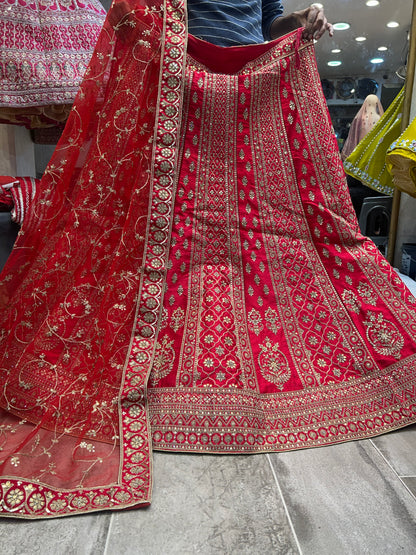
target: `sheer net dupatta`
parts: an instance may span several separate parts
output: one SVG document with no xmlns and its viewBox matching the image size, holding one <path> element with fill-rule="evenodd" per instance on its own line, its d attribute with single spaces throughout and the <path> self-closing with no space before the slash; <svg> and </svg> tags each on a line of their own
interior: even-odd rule
<svg viewBox="0 0 416 555">
<path fill-rule="evenodd" d="M 155 131 L 160 114 L 159 81 L 161 70 L 161 41 L 166 24 L 162 0 L 146 1 L 116 2 L 110 11 L 64 132 L 40 185 L 31 213 L 27 218 L 0 281 L 0 354 L 1 401 L 0 450 L 1 470 L 0 507 L 3 515 L 33 518 L 57 516 L 149 503 L 151 468 L 147 420 L 144 408 L 144 389 L 148 370 L 144 365 L 137 369 L 130 354 L 141 315 L 148 317 L 140 302 L 145 279 L 149 280 L 145 259 L 148 248 L 147 232 L 154 224 L 148 212 L 156 178 L 162 172 L 153 164 L 159 143 Z M 173 14 L 177 25 L 183 10 Z"/>
</svg>

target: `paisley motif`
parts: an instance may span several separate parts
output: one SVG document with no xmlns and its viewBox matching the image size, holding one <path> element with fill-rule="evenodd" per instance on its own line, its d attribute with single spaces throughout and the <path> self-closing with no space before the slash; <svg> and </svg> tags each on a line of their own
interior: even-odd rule
<svg viewBox="0 0 416 555">
<path fill-rule="evenodd" d="M 396 325 L 392 322 L 388 320 L 380 313 L 369 312 L 363 324 L 367 327 L 366 334 L 369 341 L 377 352 L 386 356 L 392 356 L 399 360 L 400 354 L 404 344 L 404 337 L 399 331 Z"/>
<path fill-rule="evenodd" d="M 283 353 L 279 349 L 278 343 L 274 342 L 266 336 L 265 342 L 259 345 L 260 351 L 258 358 L 259 367 L 262 375 L 267 381 L 276 385 L 281 391 L 285 384 L 291 377 L 291 373 L 287 359 Z"/>
<path fill-rule="evenodd" d="M 156 343 L 156 347 L 151 375 L 151 382 L 155 385 L 163 378 L 167 376 L 172 370 L 175 357 L 175 351 L 173 346 L 174 340 L 169 340 L 166 336 Z"/>
</svg>

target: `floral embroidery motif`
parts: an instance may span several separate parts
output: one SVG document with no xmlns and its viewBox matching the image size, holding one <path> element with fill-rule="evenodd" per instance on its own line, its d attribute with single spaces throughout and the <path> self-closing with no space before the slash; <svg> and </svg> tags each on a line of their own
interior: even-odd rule
<svg viewBox="0 0 416 555">
<path fill-rule="evenodd" d="M 399 332 L 396 326 L 391 322 L 385 319 L 382 314 L 378 314 L 369 312 L 367 320 L 363 322 L 367 327 L 366 334 L 368 339 L 378 353 L 388 356 L 393 356 L 398 360 L 400 357 L 400 353 L 404 344 L 404 338 Z"/>
<path fill-rule="evenodd" d="M 349 310 L 357 314 L 360 312 L 361 304 L 358 299 L 356 294 L 353 291 L 345 289 L 342 294 L 341 296 L 344 303 Z"/>
<path fill-rule="evenodd" d="M 21 504 L 25 497 L 24 491 L 22 489 L 14 488 L 16 489 L 11 489 L 6 496 L 6 503 L 11 507 L 15 507 L 20 504 Z"/>
<path fill-rule="evenodd" d="M 291 372 L 287 360 L 283 353 L 279 350 L 279 346 L 277 342 L 273 342 L 267 337 L 265 343 L 259 345 L 261 352 L 258 358 L 259 367 L 262 375 L 266 380 L 276 385 L 281 391 L 283 388 L 285 383 L 291 378 Z"/>
<path fill-rule="evenodd" d="M 281 329 L 281 325 L 278 314 L 276 310 L 269 307 L 266 311 L 265 313 L 266 323 L 267 328 L 274 333 L 276 333 Z"/>
<path fill-rule="evenodd" d="M 34 493 L 29 499 L 28 504 L 29 502 L 29 505 L 33 511 L 37 511 L 42 510 L 46 503 L 44 496 L 40 493 Z"/>
<path fill-rule="evenodd" d="M 182 327 L 183 327 L 185 320 L 185 315 L 184 311 L 181 307 L 177 307 L 172 314 L 171 320 L 172 324 L 172 329 L 176 332 Z"/>
<path fill-rule="evenodd" d="M 169 341 L 166 336 L 161 341 L 156 343 L 156 351 L 155 353 L 151 376 L 151 380 L 153 384 L 157 384 L 160 380 L 168 375 L 172 371 L 175 355 L 175 351 L 173 347 L 174 341 L 172 340 Z"/>
<path fill-rule="evenodd" d="M 247 317 L 249 329 L 253 332 L 258 336 L 264 328 L 261 317 L 260 312 L 252 308 L 249 312 Z"/>
<path fill-rule="evenodd" d="M 373 306 L 375 306 L 377 302 L 377 295 L 373 288 L 371 287 L 369 283 L 364 282 L 360 282 L 357 289 L 359 294 L 364 300 L 365 298 L 365 302 Z"/>
</svg>

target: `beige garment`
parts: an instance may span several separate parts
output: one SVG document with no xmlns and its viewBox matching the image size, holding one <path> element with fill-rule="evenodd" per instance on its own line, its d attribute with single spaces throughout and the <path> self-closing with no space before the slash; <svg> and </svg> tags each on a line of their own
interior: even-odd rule
<svg viewBox="0 0 416 555">
<path fill-rule="evenodd" d="M 347 138 L 341 152 L 341 156 L 342 160 L 345 160 L 359 143 L 377 123 L 384 112 L 383 108 L 380 101 L 376 95 L 370 94 L 365 99 L 359 111 L 354 118 Z"/>
</svg>

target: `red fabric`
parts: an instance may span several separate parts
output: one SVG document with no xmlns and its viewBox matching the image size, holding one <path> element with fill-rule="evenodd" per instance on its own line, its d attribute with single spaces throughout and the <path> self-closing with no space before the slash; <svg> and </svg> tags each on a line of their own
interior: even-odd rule
<svg viewBox="0 0 416 555">
<path fill-rule="evenodd" d="M 374 245 L 360 233 L 346 184 L 323 95 L 318 96 L 319 79 L 309 47 L 303 44 L 298 52 L 301 63 L 297 72 L 295 35 L 270 44 L 267 52 L 260 46 L 249 50 L 245 65 L 242 60 L 243 49 L 225 49 L 209 45 L 207 60 L 203 59 L 204 45 L 192 39 L 188 43 L 189 64 L 185 81 L 182 149 L 161 325 L 150 381 L 149 398 L 154 445 L 157 449 L 226 452 L 286 450 L 367 437 L 414 418 L 416 348 L 413 338 L 416 303 Z M 208 64 L 225 59 L 225 71 L 217 75 Z M 240 72 L 226 75 L 236 62 Z M 401 395 L 412 397 L 401 406 Z"/>
<path fill-rule="evenodd" d="M 131 506 L 148 502 L 151 484 L 147 425 L 145 418 L 139 426 L 132 419 L 142 410 L 141 391 L 146 377 L 132 369 L 126 377 L 125 366 L 135 322 L 137 297 L 143 273 L 143 257 L 148 219 L 150 186 L 154 187 L 153 168 L 153 144 L 160 66 L 160 43 L 163 18 L 158 2 L 134 2 L 135 12 L 111 24 L 119 24 L 115 32 L 108 21 L 104 28 L 64 132 L 41 182 L 14 249 L 3 271 L 0 282 L 1 404 L 3 408 L 0 439 L 2 450 L 1 476 L 7 476 L 1 511 L 14 515 L 48 516 Z M 120 448 L 121 421 L 127 433 Z M 39 489 L 39 481 L 49 486 Z"/>
<path fill-rule="evenodd" d="M 213 73 L 202 58 L 196 61 L 192 38 L 186 65 L 185 2 L 167 1 L 163 19 L 160 2 L 117 2 L 111 10 L 69 120 L 25 220 L 15 248 L 0 278 L 1 480 L 1 514 L 32 519 L 149 504 L 152 479 L 151 448 L 218 453 L 278 451 L 369 437 L 416 421 L 415 301 L 371 242 L 359 234 L 316 68 L 312 43 L 300 42 L 296 31 L 264 48 L 248 47 L 236 53 L 237 74 Z M 218 47 L 218 60 L 227 51 Z"/>
<path fill-rule="evenodd" d="M 251 45 L 249 49 L 245 46 L 233 46 L 225 48 L 217 46 L 189 34 L 188 39 L 188 52 L 192 52 L 192 56 L 195 61 L 200 61 L 204 66 L 209 68 L 213 72 L 229 74 L 237 73 L 250 61 L 257 58 L 263 54 L 267 53 L 270 49 L 270 43 L 264 43 L 255 45 Z"/>
</svg>

